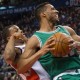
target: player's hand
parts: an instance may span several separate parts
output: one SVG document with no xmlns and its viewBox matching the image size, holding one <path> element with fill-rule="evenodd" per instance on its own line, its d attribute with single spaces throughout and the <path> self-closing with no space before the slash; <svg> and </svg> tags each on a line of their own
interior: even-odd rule
<svg viewBox="0 0 80 80">
<path fill-rule="evenodd" d="M 23 34 L 20 30 L 19 32 L 15 32 L 12 36 L 14 36 L 15 39 L 22 39 L 24 35 Z"/>
<path fill-rule="evenodd" d="M 72 41 L 74 42 L 68 46 L 72 49 L 75 48 L 80 51 L 80 42 L 76 41 Z"/>
<path fill-rule="evenodd" d="M 76 40 L 75 42 L 72 38 L 70 41 L 69 39 L 69 47 L 70 49 L 77 48 L 77 44 L 78 44 Z"/>
<path fill-rule="evenodd" d="M 55 50 L 54 46 L 55 44 L 55 42 L 53 38 L 51 38 L 53 37 L 49 38 L 40 50 L 39 50 L 42 55 L 43 55 L 52 50 Z"/>
</svg>

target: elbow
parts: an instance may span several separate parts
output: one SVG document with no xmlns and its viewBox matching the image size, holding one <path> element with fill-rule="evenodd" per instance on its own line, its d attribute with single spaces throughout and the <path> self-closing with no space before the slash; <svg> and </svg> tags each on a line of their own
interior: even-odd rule
<svg viewBox="0 0 80 80">
<path fill-rule="evenodd" d="M 11 64 L 13 60 L 12 59 L 9 55 L 6 55 L 5 52 L 3 56 L 5 61 L 9 64 Z"/>
<path fill-rule="evenodd" d="M 29 69 L 28 70 L 26 66 L 26 68 L 24 67 L 19 67 L 18 69 L 17 67 L 17 72 L 20 74 L 22 74 L 28 71 Z"/>
<path fill-rule="evenodd" d="M 28 71 L 30 68 L 29 68 L 25 65 L 19 64 L 21 65 L 17 65 L 17 72 L 20 74 L 22 74 Z"/>
<path fill-rule="evenodd" d="M 21 58 L 18 60 L 17 67 L 17 72 L 20 74 L 22 74 L 29 71 L 31 67 L 31 66 L 28 61 L 29 60 L 26 60 Z"/>
<path fill-rule="evenodd" d="M 5 52 L 3 56 L 6 61 L 11 59 L 10 56 L 11 55 L 6 55 Z"/>
<path fill-rule="evenodd" d="M 22 74 L 25 73 L 22 69 L 18 68 L 17 70 L 18 74 Z"/>
</svg>

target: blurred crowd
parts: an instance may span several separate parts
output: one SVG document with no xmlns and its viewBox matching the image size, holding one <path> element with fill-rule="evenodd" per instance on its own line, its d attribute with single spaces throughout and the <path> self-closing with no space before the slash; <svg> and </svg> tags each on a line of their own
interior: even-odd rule
<svg viewBox="0 0 80 80">
<path fill-rule="evenodd" d="M 60 18 L 60 22 L 58 22 L 62 25 L 67 25 L 71 27 L 75 30 L 78 35 L 80 35 L 80 7 L 69 7 L 67 8 L 62 8 L 58 11 L 61 12 L 59 14 Z"/>
<path fill-rule="evenodd" d="M 14 69 L 13 69 L 7 64 L 6 63 L 3 58 L 3 54 L 5 46 L 5 40 L 3 38 L 3 33 L 4 27 L 8 27 L 8 25 L 10 25 L 14 24 L 19 26 L 24 32 L 26 36 L 26 37 L 30 37 L 37 29 L 38 31 L 39 26 L 38 28 L 39 25 L 38 22 L 35 17 L 34 12 L 35 11 L 31 12 L 33 11 L 30 11 L 26 13 L 24 12 L 25 13 L 13 14 L 8 15 L 0 16 L 1 17 L 0 20 L 0 80 L 21 80 L 21 78 L 17 74 Z M 60 20 L 57 24 L 62 25 L 67 25 L 71 27 L 75 30 L 78 35 L 80 35 L 80 7 L 69 7 L 67 8 L 58 8 L 59 12 L 59 16 Z"/>
</svg>

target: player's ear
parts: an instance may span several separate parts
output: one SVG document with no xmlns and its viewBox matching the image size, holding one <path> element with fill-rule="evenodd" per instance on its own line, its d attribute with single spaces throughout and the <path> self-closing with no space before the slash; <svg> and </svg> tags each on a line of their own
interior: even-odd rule
<svg viewBox="0 0 80 80">
<path fill-rule="evenodd" d="M 45 12 L 42 12 L 40 15 L 44 17 L 46 16 Z"/>
</svg>

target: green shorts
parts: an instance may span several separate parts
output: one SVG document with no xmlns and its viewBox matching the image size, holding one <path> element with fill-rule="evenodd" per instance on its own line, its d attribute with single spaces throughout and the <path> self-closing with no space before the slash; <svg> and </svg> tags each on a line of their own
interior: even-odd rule
<svg viewBox="0 0 80 80">
<path fill-rule="evenodd" d="M 58 75 L 53 78 L 53 80 L 80 80 L 80 69 L 76 69 L 78 70 L 69 70 Z"/>
</svg>

